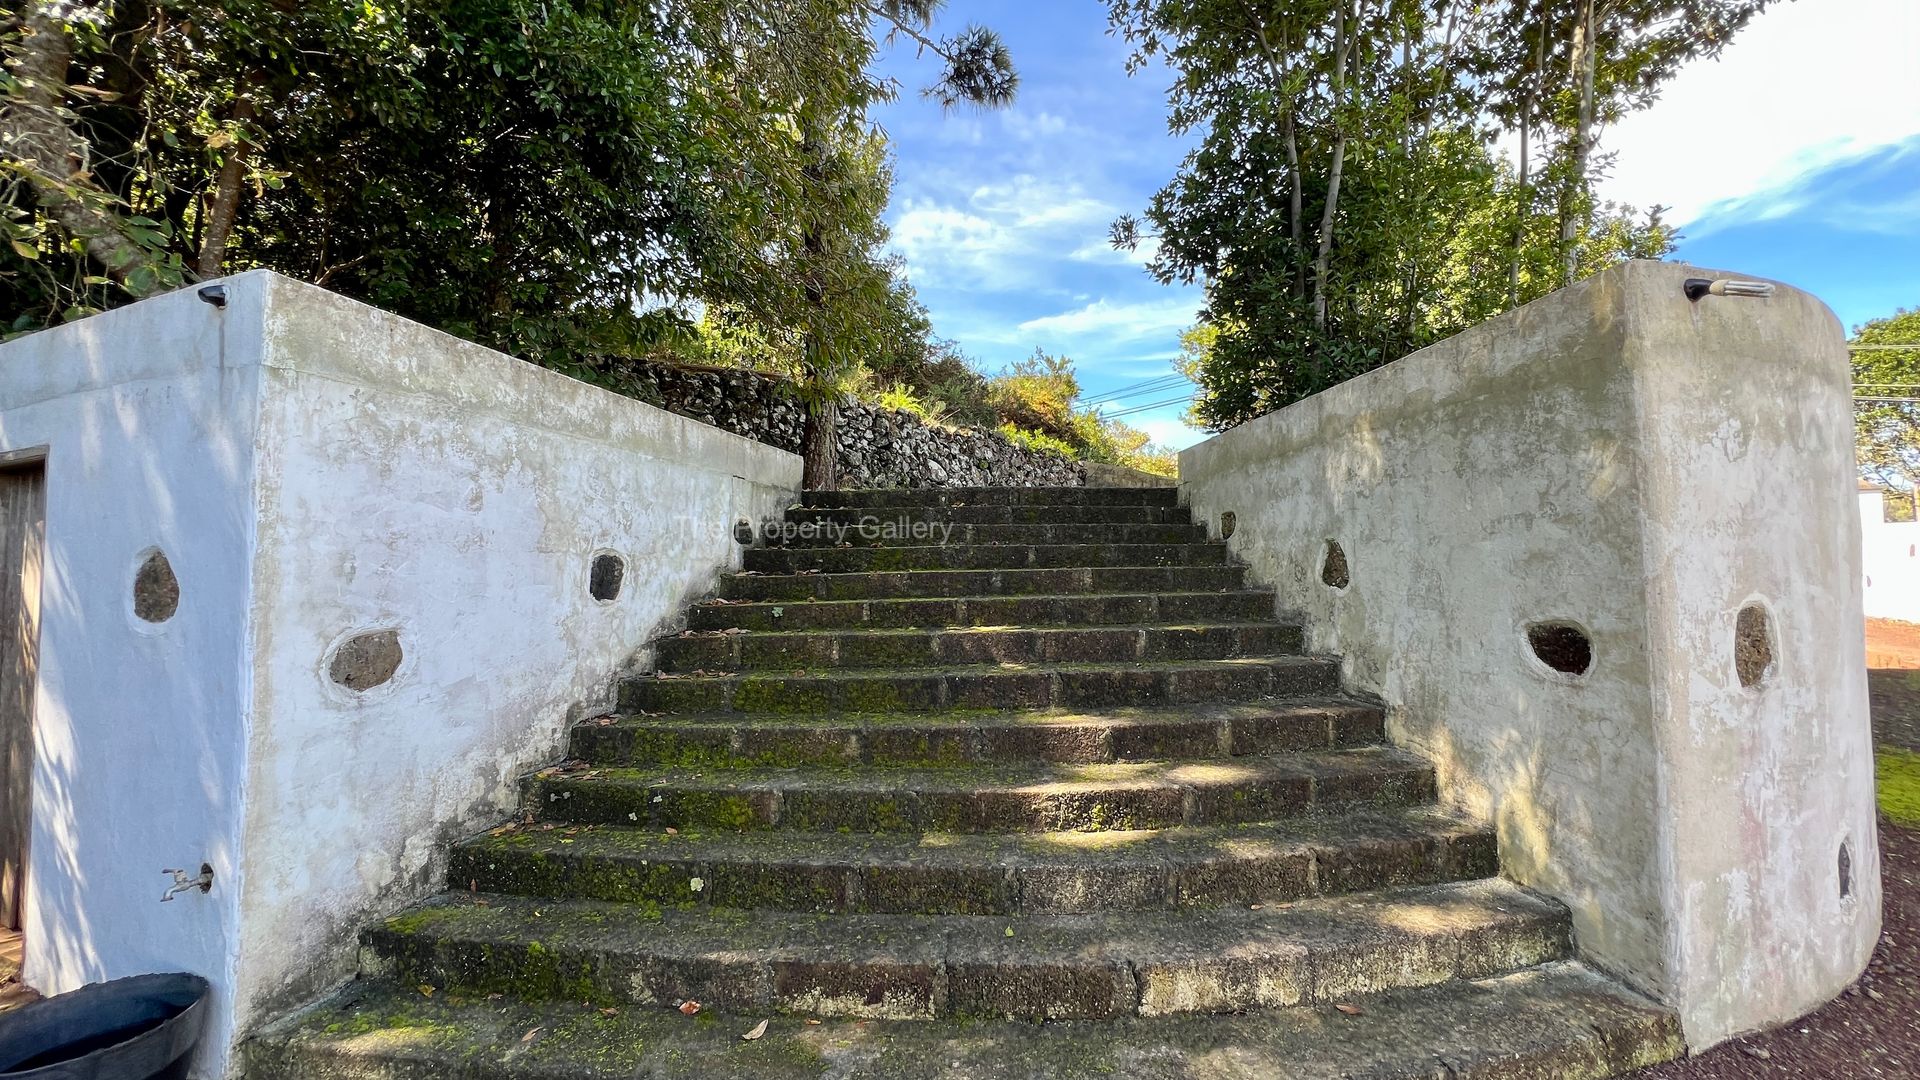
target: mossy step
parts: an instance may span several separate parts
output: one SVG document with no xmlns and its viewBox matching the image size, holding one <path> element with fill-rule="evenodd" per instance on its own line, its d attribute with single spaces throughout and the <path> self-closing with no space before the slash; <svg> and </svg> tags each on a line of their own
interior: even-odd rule
<svg viewBox="0 0 1920 1080">
<path fill-rule="evenodd" d="M 621 682 L 618 705 L 626 712 L 702 713 L 727 711 L 802 714 L 960 709 L 1028 709 L 1190 704 L 1333 694 L 1339 690 L 1339 662 L 1325 656 L 1288 656 L 1152 663 L 981 665 L 948 669 L 867 669 L 679 675 L 658 674 L 630 676 Z"/>
<path fill-rule="evenodd" d="M 1058 914 L 1270 903 L 1383 888 L 1481 878 L 1498 873 L 1493 831 L 1426 807 L 1306 817 L 1277 823 L 1101 833 L 953 834 L 714 833 L 540 823 L 509 826 L 456 846 L 447 875 L 453 887 L 536 897 L 782 910 L 941 914 Z"/>
<path fill-rule="evenodd" d="M 525 807 L 538 815 L 558 821 L 703 829 L 887 832 L 1105 831 L 1258 821 L 1362 805 L 1403 806 L 1432 802 L 1436 785 L 1431 765 L 1399 750 L 1375 748 L 1218 760 L 1114 764 L 932 767 L 823 767 L 775 769 L 613 769 L 579 765 L 542 770 L 525 780 Z"/>
<path fill-rule="evenodd" d="M 1274 618 L 1275 594 L 1261 589 L 1233 592 L 1138 593 L 1101 595 L 948 597 L 917 599 L 816 601 L 789 603 L 706 601 L 691 608 L 688 628 L 698 631 L 737 629 L 765 631 L 865 628 L 940 628 L 970 626 L 1086 626 L 1188 621 L 1248 621 Z"/>
<path fill-rule="evenodd" d="M 707 908 L 695 910 L 465 893 L 448 894 L 362 932 L 363 972 L 460 994 L 508 993 L 518 997 L 622 1005 L 670 1005 L 690 999 L 727 1011 L 874 1018 L 999 1017 L 1056 1020 L 1215 1013 L 1349 1001 L 1354 996 L 1491 976 L 1569 957 L 1570 918 L 1559 904 L 1497 878 L 1248 908 L 1049 916 L 813 914 Z"/>
<path fill-rule="evenodd" d="M 814 668 L 886 668 L 1017 663 L 1151 662 L 1264 657 L 1301 651 L 1305 641 L 1302 627 L 1266 621 L 1256 622 L 1064 627 L 975 627 L 932 630 L 881 628 L 751 632 L 688 631 L 656 642 L 658 669 L 673 672 Z"/>
<path fill-rule="evenodd" d="M 241 1047 L 247 1075 L 255 1080 L 632 1080 L 637 1077 L 689 1080 L 1166 1080 L 1365 1077 L 1369 1080 L 1432 1080 L 1437 1076 L 1499 1080 L 1600 1080 L 1676 1058 L 1684 1049 L 1676 1016 L 1575 962 L 1565 961 L 1504 975 L 1368 996 L 1353 1014 L 1326 1007 L 1252 1011 L 1247 1014 L 1036 1024 L 1002 1021 L 947 1024 L 910 1021 L 826 1020 L 705 1009 L 690 1019 L 671 1007 L 600 1009 L 575 1003 L 482 1000 L 364 979 L 305 1012 L 269 1026 Z M 760 1039 L 742 1040 L 764 1020 L 769 1021 Z"/>
<path fill-rule="evenodd" d="M 1245 756 L 1375 745 L 1384 741 L 1384 711 L 1376 706 L 1354 701 L 1329 699 L 1155 708 L 1120 708 L 1086 712 L 1063 710 L 957 713 L 851 714 L 801 717 L 744 715 L 603 717 L 573 726 L 569 735 L 569 757 L 596 765 L 708 767 L 997 762 L 1091 763 Z"/>
<path fill-rule="evenodd" d="M 923 543 L 911 546 L 753 548 L 744 552 L 744 569 L 769 573 L 797 573 L 810 570 L 822 573 L 846 573 L 897 570 L 963 570 L 1076 567 L 1211 566 L 1228 564 L 1229 554 L 1225 543 L 1129 544 L 974 545 Z"/>
<path fill-rule="evenodd" d="M 1053 507 L 1081 505 L 1118 505 L 1171 507 L 1178 504 L 1178 488 L 1016 487 L 959 488 L 810 490 L 803 492 L 800 501 L 804 507 L 883 507 L 1017 505 Z"/>
<path fill-rule="evenodd" d="M 722 576 L 721 595 L 727 599 L 761 601 L 839 600 L 1085 594 L 1228 592 L 1244 590 L 1246 567 L 1234 564 L 1203 566 L 1133 566 L 1022 568 L 966 570 L 906 570 L 847 573 L 797 573 L 793 574 L 737 573 Z"/>
<path fill-rule="evenodd" d="M 869 519 L 886 522 L 931 522 L 980 525 L 1065 523 L 1079 524 L 1193 524 L 1189 509 L 1178 506 L 1113 505 L 1014 505 L 1006 504 L 899 507 L 790 507 L 785 514 L 786 522 L 831 522 L 850 525 Z"/>
<path fill-rule="evenodd" d="M 1126 524 L 1071 522 L 980 524 L 917 521 L 909 518 L 868 515 L 849 523 L 800 523 L 769 540 L 776 546 L 799 549 L 837 547 L 843 544 L 858 546 L 905 546 L 931 544 L 968 545 L 1041 545 L 1184 544 L 1205 542 L 1209 537 L 1206 527 L 1189 523 L 1159 524 Z"/>
</svg>

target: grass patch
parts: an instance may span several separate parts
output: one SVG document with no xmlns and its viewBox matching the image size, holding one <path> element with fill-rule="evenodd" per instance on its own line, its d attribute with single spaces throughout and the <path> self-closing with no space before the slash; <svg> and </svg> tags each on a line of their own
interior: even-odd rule
<svg viewBox="0 0 1920 1080">
<path fill-rule="evenodd" d="M 1882 745 L 1876 751 L 1879 808 L 1895 823 L 1909 828 L 1920 828 L 1920 753 Z"/>
</svg>

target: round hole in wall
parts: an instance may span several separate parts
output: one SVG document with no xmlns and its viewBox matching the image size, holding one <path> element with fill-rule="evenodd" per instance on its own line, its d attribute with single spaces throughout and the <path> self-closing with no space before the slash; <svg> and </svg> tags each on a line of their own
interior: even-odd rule
<svg viewBox="0 0 1920 1080">
<path fill-rule="evenodd" d="M 733 535 L 736 542 L 742 546 L 751 546 L 755 540 L 755 530 L 752 522 L 749 518 L 743 517 L 737 520 L 733 527 Z"/>
<path fill-rule="evenodd" d="M 1562 621 L 1549 621 L 1529 624 L 1526 630 L 1528 643 L 1535 656 L 1553 670 L 1570 675 L 1578 676 L 1586 674 L 1590 670 L 1593 660 L 1592 642 L 1586 631 L 1573 623 Z"/>
<path fill-rule="evenodd" d="M 619 596 L 623 586 L 625 567 L 624 561 L 619 555 L 609 552 L 602 552 L 595 556 L 590 567 L 589 592 L 596 601 L 611 602 Z"/>
<path fill-rule="evenodd" d="M 1847 900 L 1851 898 L 1853 890 L 1852 867 L 1852 859 L 1849 842 L 1844 840 L 1839 845 L 1838 858 L 1838 883 L 1839 895 L 1842 900 Z"/>
<path fill-rule="evenodd" d="M 1237 514 L 1231 510 L 1221 513 L 1219 520 L 1221 539 L 1230 539 L 1237 526 Z"/>
<path fill-rule="evenodd" d="M 136 616 L 149 623 L 162 623 L 170 619 L 177 611 L 180 598 L 179 583 L 164 552 L 154 548 L 141 563 L 135 574 L 132 589 L 133 610 Z"/>
<path fill-rule="evenodd" d="M 1348 561 L 1343 548 L 1336 540 L 1330 539 L 1326 541 L 1322 562 L 1321 579 L 1324 584 L 1336 589 L 1345 589 L 1350 583 L 1350 571 Z"/>
<path fill-rule="evenodd" d="M 393 678 L 404 657 L 397 629 L 366 631 L 341 643 L 335 650 L 328 667 L 329 678 L 335 683 L 355 692 L 362 692 L 387 682 Z"/>
<path fill-rule="evenodd" d="M 1764 606 L 1758 603 L 1750 603 L 1741 609 L 1736 619 L 1735 636 L 1735 656 L 1736 672 L 1742 686 L 1750 688 L 1760 685 L 1773 670 L 1775 659 L 1773 640 L 1769 614 Z"/>
</svg>

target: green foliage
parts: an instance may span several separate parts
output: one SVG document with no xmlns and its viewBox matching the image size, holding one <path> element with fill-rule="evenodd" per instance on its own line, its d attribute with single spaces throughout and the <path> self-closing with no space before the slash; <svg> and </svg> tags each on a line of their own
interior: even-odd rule
<svg viewBox="0 0 1920 1080">
<path fill-rule="evenodd" d="M 1892 822 L 1903 827 L 1920 829 L 1920 754 L 1891 746 L 1881 745 L 1875 752 L 1879 807 Z"/>
<path fill-rule="evenodd" d="M 1763 0 L 1652 0 L 1595 6 L 1594 0 L 1281 0 L 1259 4 L 1193 0 L 1109 0 L 1110 23 L 1134 46 L 1133 67 L 1163 60 L 1174 74 L 1168 97 L 1170 130 L 1199 137 L 1175 178 L 1152 198 L 1141 220 L 1123 216 L 1112 232 L 1120 248 L 1158 240 L 1148 270 L 1163 282 L 1205 282 L 1204 333 L 1185 341 L 1183 367 L 1200 385 L 1193 418 L 1216 431 L 1315 393 L 1626 257 L 1657 257 L 1671 248 L 1675 234 L 1659 217 L 1597 202 L 1592 189 L 1605 160 L 1592 155 L 1595 125 L 1649 101 L 1660 81 L 1690 56 L 1712 54 Z M 1523 128 L 1523 159 L 1513 164 L 1491 150 L 1488 117 Z M 1583 58 L 1591 58 L 1597 78 L 1586 86 Z"/>
<path fill-rule="evenodd" d="M 1920 308 L 1899 310 L 1892 316 L 1873 320 L 1856 329 L 1850 343 L 1862 347 L 1852 352 L 1858 463 L 1864 475 L 1889 488 L 1910 493 L 1920 490 Z M 1911 501 L 1903 509 L 1897 497 L 1888 500 L 1895 513 L 1911 513 Z"/>
</svg>

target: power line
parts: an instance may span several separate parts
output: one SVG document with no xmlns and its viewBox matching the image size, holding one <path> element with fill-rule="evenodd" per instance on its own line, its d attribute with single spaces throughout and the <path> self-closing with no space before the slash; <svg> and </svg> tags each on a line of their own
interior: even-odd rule
<svg viewBox="0 0 1920 1080">
<path fill-rule="evenodd" d="M 1856 396 L 1852 399 L 1856 402 L 1879 403 L 1920 403 L 1920 396 Z"/>
<path fill-rule="evenodd" d="M 1079 404 L 1084 407 L 1146 394 L 1166 391 L 1187 381 L 1186 376 L 1181 374 L 1168 375 L 1127 386 L 1092 397 L 1079 399 Z"/>
<path fill-rule="evenodd" d="M 1920 350 L 1920 343 L 1911 343 L 1909 344 L 1849 344 L 1847 347 L 1849 351 L 1909 351 Z"/>
<path fill-rule="evenodd" d="M 1101 414 L 1102 419 L 1112 419 L 1173 405 L 1189 403 L 1194 399 L 1192 393 L 1182 396 L 1132 407 L 1114 412 Z"/>
</svg>

